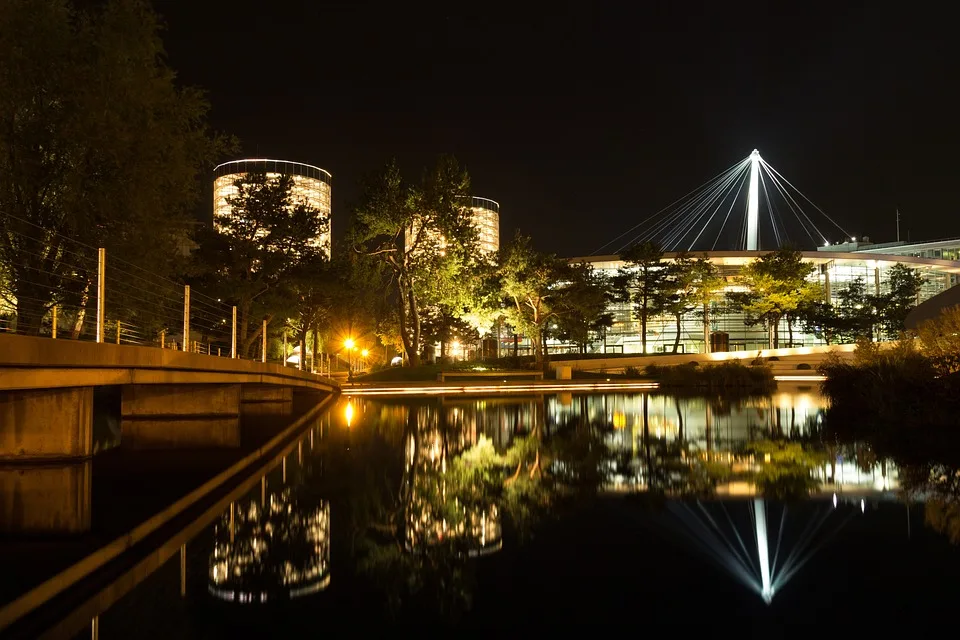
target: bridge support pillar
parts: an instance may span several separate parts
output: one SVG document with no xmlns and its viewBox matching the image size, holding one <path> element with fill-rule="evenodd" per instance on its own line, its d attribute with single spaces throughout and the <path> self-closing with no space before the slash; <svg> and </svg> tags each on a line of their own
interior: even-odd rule
<svg viewBox="0 0 960 640">
<path fill-rule="evenodd" d="M 265 385 L 247 384 L 242 386 L 241 399 L 241 410 L 243 415 L 288 415 L 292 413 L 293 405 L 293 388 L 273 385 Z"/>
<path fill-rule="evenodd" d="M 70 387 L 57 389 L 12 391 L 0 392 L 0 460 L 30 461 L 48 459 L 86 458 L 93 454 L 92 424 L 93 420 L 93 387 Z"/>
<path fill-rule="evenodd" d="M 234 448 L 240 445 L 239 415 L 240 411 L 240 384 L 198 384 L 194 385 L 130 385 L 123 387 L 121 407 L 121 446 L 134 449 L 221 448 Z"/>
</svg>

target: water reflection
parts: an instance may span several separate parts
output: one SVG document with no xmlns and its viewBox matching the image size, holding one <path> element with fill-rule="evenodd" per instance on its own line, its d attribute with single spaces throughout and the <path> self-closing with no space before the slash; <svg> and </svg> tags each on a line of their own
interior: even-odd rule
<svg viewBox="0 0 960 640">
<path fill-rule="evenodd" d="M 262 477 L 259 486 L 224 510 L 212 527 L 214 546 L 209 558 L 208 592 L 220 600 L 242 603 L 265 602 L 277 599 L 293 599 L 323 590 L 330 584 L 330 502 L 317 498 L 309 489 L 310 482 L 316 482 L 320 461 L 315 445 L 317 431 L 311 431 L 308 436 L 298 442 L 296 452 L 283 456 L 279 469 Z"/>
<path fill-rule="evenodd" d="M 88 460 L 72 464 L 20 465 L 0 466 L 0 534 L 76 534 L 90 530 L 92 517 L 92 461 Z"/>
</svg>

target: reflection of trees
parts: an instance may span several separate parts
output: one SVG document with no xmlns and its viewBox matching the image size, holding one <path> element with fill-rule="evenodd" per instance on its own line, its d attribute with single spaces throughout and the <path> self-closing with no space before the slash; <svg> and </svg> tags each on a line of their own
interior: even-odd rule
<svg viewBox="0 0 960 640">
<path fill-rule="evenodd" d="M 470 411 L 454 411 L 428 402 L 411 406 L 404 424 L 404 465 L 394 484 L 396 491 L 380 493 L 383 498 L 377 509 L 363 511 L 354 508 L 353 526 L 358 537 L 359 565 L 374 585 L 387 589 L 387 603 L 395 610 L 423 607 L 455 617 L 471 605 L 475 557 L 497 550 L 502 543 L 504 521 L 521 538 L 533 528 L 550 506 L 555 508 L 565 499 L 594 492 L 601 476 L 604 445 L 595 428 L 566 426 L 547 437 L 543 410 L 521 410 L 527 430 L 514 436 L 499 451 L 473 420 Z M 367 469 L 393 468 L 392 464 L 366 460 Z M 522 424 L 510 415 L 506 415 L 513 425 Z M 376 439 L 375 428 L 367 434 Z M 500 426 L 487 424 L 500 432 Z"/>
<path fill-rule="evenodd" d="M 904 465 L 901 469 L 901 482 L 909 500 L 925 501 L 925 521 L 933 529 L 946 535 L 955 544 L 960 544 L 960 469 L 955 465 L 931 461 L 921 464 Z"/>
<path fill-rule="evenodd" d="M 290 481 L 268 489 L 265 476 L 259 495 L 249 496 L 234 503 L 221 516 L 214 526 L 215 544 L 209 560 L 208 589 L 213 595 L 224 600 L 242 602 L 262 602 L 279 598 L 294 598 L 316 592 L 326 587 L 330 579 L 330 503 L 310 498 L 304 490 L 305 474 L 294 473 Z M 288 465 L 284 461 L 284 477 Z"/>
</svg>

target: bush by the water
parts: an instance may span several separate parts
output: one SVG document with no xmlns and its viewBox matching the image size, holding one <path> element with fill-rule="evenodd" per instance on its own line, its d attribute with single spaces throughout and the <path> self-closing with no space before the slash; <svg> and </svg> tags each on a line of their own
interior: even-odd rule
<svg viewBox="0 0 960 640">
<path fill-rule="evenodd" d="M 837 357 L 827 359 L 820 367 L 820 371 L 826 378 L 822 388 L 832 403 L 827 416 L 828 428 L 839 441 L 848 441 L 869 438 L 882 455 L 894 450 L 907 457 L 912 450 L 920 457 L 933 446 L 942 446 L 945 438 L 956 443 L 960 459 L 960 374 L 951 368 L 951 358 L 931 354 L 922 338 L 903 338 L 888 349 L 867 340 L 858 342 L 853 361 L 844 361 Z"/>
<path fill-rule="evenodd" d="M 647 376 L 656 378 L 662 387 L 697 387 L 714 389 L 731 388 L 771 389 L 776 385 L 771 369 L 765 366 L 746 366 L 738 362 L 722 362 L 722 363 L 699 366 L 695 363 L 677 365 L 673 366 L 649 365 L 645 368 Z"/>
</svg>

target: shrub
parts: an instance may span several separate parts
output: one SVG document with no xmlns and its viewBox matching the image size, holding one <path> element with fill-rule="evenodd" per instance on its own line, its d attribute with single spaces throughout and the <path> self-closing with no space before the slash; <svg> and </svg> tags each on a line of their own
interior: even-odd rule
<svg viewBox="0 0 960 640">
<path fill-rule="evenodd" d="M 761 366 L 748 367 L 738 362 L 723 362 L 718 364 L 711 364 L 700 366 L 692 363 L 673 366 L 651 365 L 646 366 L 646 374 L 657 379 L 663 387 L 671 387 L 741 388 L 768 389 L 775 385 L 773 375 L 769 367 Z"/>
<path fill-rule="evenodd" d="M 641 373 L 639 368 L 635 366 L 628 366 L 624 368 L 623 375 L 629 378 L 637 378 L 641 377 Z"/>
<path fill-rule="evenodd" d="M 810 364 L 808 363 L 799 363 L 796 368 L 799 370 L 811 370 L 812 368 Z"/>
<path fill-rule="evenodd" d="M 772 356 L 767 359 L 767 360 L 772 362 L 773 361 L 780 361 L 780 358 L 777 356 Z"/>
</svg>

